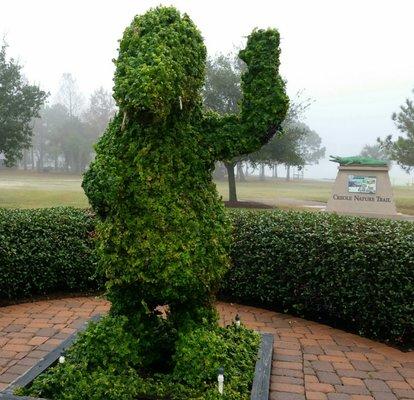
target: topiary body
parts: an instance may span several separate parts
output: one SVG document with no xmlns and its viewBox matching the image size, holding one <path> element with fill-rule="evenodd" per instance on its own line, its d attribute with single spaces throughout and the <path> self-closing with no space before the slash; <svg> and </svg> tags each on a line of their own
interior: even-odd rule
<svg viewBox="0 0 414 400">
<path fill-rule="evenodd" d="M 84 188 L 94 208 L 102 218 L 99 230 L 101 260 L 108 279 L 109 296 L 115 313 L 129 315 L 140 313 L 150 318 L 156 306 L 168 303 L 171 315 L 179 313 L 192 320 L 197 312 L 211 303 L 211 296 L 228 266 L 227 254 L 229 234 L 222 207 L 211 179 L 215 159 L 200 130 L 201 112 L 199 92 L 203 83 L 206 51 L 200 34 L 188 17 L 182 17 L 174 8 L 160 8 L 136 18 L 124 34 L 116 66 L 114 93 L 120 110 L 97 147 L 97 157 L 84 179 Z"/>
<path fill-rule="evenodd" d="M 242 84 L 244 96 L 240 114 L 221 117 L 213 113 L 203 114 L 200 93 L 204 80 L 206 50 L 200 33 L 188 16 L 181 16 L 177 9 L 160 7 L 135 18 L 125 32 L 120 44 L 119 55 L 116 64 L 114 96 L 120 109 L 96 147 L 96 158 L 84 178 L 83 186 L 92 206 L 101 219 L 98 228 L 100 261 L 108 280 L 107 286 L 113 314 L 131 317 L 147 327 L 149 332 L 160 325 L 156 306 L 168 304 L 168 329 L 178 331 L 187 329 L 195 324 L 215 321 L 212 301 L 221 279 L 228 268 L 229 227 L 211 175 L 216 161 L 256 150 L 275 134 L 284 118 L 288 105 L 283 82 L 279 75 L 279 34 L 276 30 L 256 31 L 250 35 L 246 49 L 239 54 L 248 66 Z"/>
<path fill-rule="evenodd" d="M 112 303 L 111 313 L 115 316 L 126 316 L 130 322 L 130 327 L 147 347 L 148 361 L 143 363 L 145 368 L 159 368 L 159 364 L 171 359 L 178 333 L 186 332 L 197 325 L 215 323 L 216 319 L 212 301 L 221 279 L 229 266 L 228 254 L 230 231 L 221 202 L 212 181 L 212 172 L 216 161 L 256 150 L 276 133 L 287 112 L 288 101 L 279 72 L 279 34 L 275 29 L 253 31 L 240 57 L 246 62 L 247 70 L 242 79 L 243 98 L 240 114 L 221 117 L 213 113 L 203 114 L 200 92 L 204 81 L 206 50 L 200 33 L 189 17 L 170 7 L 159 7 L 135 18 L 123 35 L 116 64 L 114 94 L 119 110 L 96 147 L 96 158 L 85 175 L 83 186 L 93 208 L 100 218 L 98 229 L 100 264 L 107 277 L 108 296 Z M 159 318 L 158 305 L 168 305 L 168 318 Z"/>
<path fill-rule="evenodd" d="M 178 399 L 215 399 L 220 397 L 215 388 L 216 377 L 208 368 L 210 380 L 202 385 L 187 370 L 193 355 L 195 366 L 202 360 L 210 367 L 224 361 L 235 366 L 227 368 L 235 378 L 227 384 L 226 400 L 246 399 L 257 346 L 256 334 L 235 329 L 233 333 L 218 329 L 213 303 L 215 293 L 229 265 L 230 228 L 211 176 L 215 161 L 254 151 L 275 134 L 284 118 L 288 105 L 283 82 L 279 75 L 279 36 L 276 30 L 254 31 L 249 37 L 246 49 L 239 54 L 248 66 L 242 84 L 244 96 L 240 114 L 222 117 L 213 113 L 203 114 L 200 92 L 204 81 L 206 50 L 200 33 L 190 19 L 173 8 L 160 7 L 134 19 L 122 38 L 116 65 L 114 94 L 119 110 L 96 147 L 96 158 L 85 175 L 83 186 L 93 208 L 99 217 L 97 231 L 100 266 L 107 278 L 108 296 L 112 303 L 111 312 L 100 324 L 90 326 L 68 353 L 68 361 L 40 377 L 28 393 L 62 399 L 84 398 L 133 400 L 139 398 Z M 209 341 L 209 337 L 214 338 L 216 353 L 204 356 L 200 353 Z M 240 343 L 242 350 L 233 357 L 234 343 Z M 160 314 L 159 305 L 165 306 L 166 314 Z"/>
</svg>

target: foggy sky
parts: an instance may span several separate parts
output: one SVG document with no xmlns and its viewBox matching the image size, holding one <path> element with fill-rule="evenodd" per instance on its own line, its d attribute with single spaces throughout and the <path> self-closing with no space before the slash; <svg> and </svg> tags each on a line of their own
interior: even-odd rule
<svg viewBox="0 0 414 400">
<path fill-rule="evenodd" d="M 310 0 L 269 1 L 191 0 L 162 1 L 138 0 L 74 0 L 70 1 L 54 0 L 1 0 L 0 5 L 0 34 L 4 34 L 10 46 L 8 54 L 19 59 L 24 66 L 24 73 L 30 81 L 38 83 L 52 94 L 56 92 L 63 72 L 71 72 L 77 80 L 81 91 L 87 95 L 100 86 L 110 90 L 112 86 L 113 64 L 111 60 L 117 55 L 118 40 L 133 16 L 159 4 L 172 5 L 189 14 L 204 36 L 209 54 L 231 51 L 235 46 L 242 45 L 246 37 L 254 27 L 264 28 L 275 27 L 281 32 L 281 73 L 288 81 L 288 92 L 291 97 L 299 90 L 304 90 L 304 96 L 314 99 L 305 121 L 310 127 L 318 132 L 327 148 L 327 154 L 345 156 L 358 154 L 364 144 L 373 144 L 378 136 L 398 133 L 390 117 L 409 96 L 414 96 L 411 91 L 414 87 L 414 25 L 412 21 L 414 13 L 414 2 L 410 0 Z M 326 160 L 314 167 L 307 167 L 306 177 L 333 178 L 336 173 L 336 165 Z M 410 177 L 395 166 L 390 173 L 395 182 L 407 181 Z"/>
</svg>

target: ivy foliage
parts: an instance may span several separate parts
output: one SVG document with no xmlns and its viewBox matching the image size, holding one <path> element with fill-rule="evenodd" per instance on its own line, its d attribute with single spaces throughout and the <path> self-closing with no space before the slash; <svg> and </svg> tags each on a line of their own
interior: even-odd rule
<svg viewBox="0 0 414 400">
<path fill-rule="evenodd" d="M 279 33 L 275 30 L 254 30 L 241 56 L 248 66 L 243 81 L 244 98 L 240 114 L 222 116 L 202 113 L 201 89 L 204 82 L 206 51 L 200 32 L 187 15 L 182 15 L 173 7 L 158 7 L 136 17 L 125 31 L 121 41 L 116 65 L 114 93 L 119 111 L 96 147 L 96 158 L 84 178 L 83 186 L 92 206 L 100 218 L 97 230 L 100 267 L 107 278 L 108 296 L 112 303 L 111 313 L 139 320 L 144 330 L 175 337 L 202 324 L 215 326 L 216 317 L 212 302 L 229 264 L 230 227 L 211 176 L 215 163 L 226 151 L 236 154 L 253 151 L 269 139 L 280 125 L 287 111 L 288 101 L 279 72 Z M 158 305 L 168 305 L 168 317 L 159 327 Z M 159 354 L 158 359 L 165 359 L 167 352 L 161 351 L 155 342 L 148 353 Z"/>
<path fill-rule="evenodd" d="M 184 114 L 191 113 L 200 102 L 199 91 L 204 82 L 204 74 L 206 50 L 200 33 L 189 17 L 185 15 L 181 16 L 178 10 L 171 7 L 167 8 L 160 7 L 141 16 L 136 16 L 131 24 L 125 31 L 120 45 L 118 58 L 115 62 L 116 69 L 115 78 L 114 96 L 122 112 L 126 112 L 135 124 L 145 122 L 156 124 L 169 124 L 166 120 L 171 116 L 179 114 L 180 106 L 180 97 Z"/>
<path fill-rule="evenodd" d="M 143 367 L 142 338 L 137 340 L 130 330 L 130 323 L 126 316 L 108 316 L 98 323 L 91 323 L 65 355 L 65 362 L 50 369 L 38 377 L 28 389 L 17 389 L 16 394 L 33 396 L 57 400 L 131 400 L 141 399 L 174 400 L 248 400 L 250 396 L 250 389 L 253 379 L 254 369 L 259 343 L 259 335 L 243 327 L 229 326 L 225 328 L 198 328 L 187 334 L 180 336 L 178 344 L 179 351 L 174 370 L 168 374 L 156 373 L 146 377 Z M 224 395 L 220 395 L 217 390 L 217 371 L 221 366 L 225 370 L 225 388 Z"/>
<path fill-rule="evenodd" d="M 114 94 L 119 110 L 96 147 L 96 158 L 84 178 L 83 187 L 99 220 L 97 226 L 99 269 L 106 276 L 108 297 L 112 304 L 110 317 L 94 327 L 80 339 L 69 363 L 46 374 L 44 385 L 64 385 L 57 391 L 52 388 L 53 398 L 72 399 L 198 398 L 214 399 L 218 396 L 216 388 L 210 390 L 203 382 L 200 393 L 200 378 L 187 378 L 195 371 L 187 371 L 189 360 L 207 360 L 206 370 L 196 369 L 198 375 L 215 381 L 217 373 L 210 368 L 218 364 L 217 352 L 223 352 L 230 363 L 230 347 L 237 348 L 238 333 L 233 335 L 219 331 L 213 300 L 221 281 L 229 267 L 230 226 L 212 180 L 213 164 L 225 153 L 239 154 L 255 150 L 275 133 L 287 112 L 288 101 L 278 72 L 279 60 L 279 34 L 274 30 L 253 32 L 241 56 L 247 64 L 247 71 L 243 77 L 243 90 L 246 96 L 240 114 L 221 117 L 202 113 L 201 89 L 204 82 L 206 51 L 200 32 L 189 18 L 171 7 L 158 7 L 136 17 L 125 31 L 120 45 L 114 81 Z M 233 369 L 235 387 L 229 387 L 228 399 L 247 399 L 251 375 L 239 374 Z M 240 368 L 253 368 L 255 349 L 251 341 L 249 350 L 241 354 L 250 359 L 250 363 L 242 362 Z M 199 346 L 211 336 L 216 346 Z M 152 387 L 150 382 L 161 372 L 165 378 L 159 378 Z M 164 316 L 159 314 L 161 304 L 166 312 Z M 130 353 L 136 354 L 130 361 L 125 355 Z"/>
<path fill-rule="evenodd" d="M 199 92 L 203 83 L 206 52 L 200 33 L 187 16 L 181 16 L 177 9 L 160 7 L 134 19 L 120 43 L 119 57 L 116 62 L 115 85 L 114 92 L 120 110 L 97 147 L 97 158 L 84 178 L 84 187 L 93 207 L 102 219 L 98 226 L 99 248 L 101 265 L 108 279 L 109 296 L 113 304 L 112 311 L 117 314 L 127 315 L 140 314 L 153 321 L 156 307 L 161 304 L 169 304 L 171 318 L 181 325 L 194 319 L 202 320 L 206 314 L 202 309 L 210 309 L 211 298 L 228 266 L 229 228 L 211 177 L 214 161 L 206 147 L 202 145 L 203 134 L 196 126 L 201 113 Z M 213 311 L 207 310 L 208 320 Z"/>
<path fill-rule="evenodd" d="M 239 52 L 239 58 L 246 63 L 241 79 L 242 98 L 240 106 L 240 113 L 232 113 L 221 115 L 212 111 L 205 113 L 203 119 L 203 123 L 216 160 L 229 160 L 238 156 L 251 153 L 259 149 L 271 139 L 276 133 L 281 131 L 281 126 L 286 116 L 289 106 L 289 100 L 285 91 L 285 84 L 279 73 L 280 36 L 277 30 L 273 29 L 262 30 L 258 28 L 249 35 L 245 49 Z"/>
</svg>

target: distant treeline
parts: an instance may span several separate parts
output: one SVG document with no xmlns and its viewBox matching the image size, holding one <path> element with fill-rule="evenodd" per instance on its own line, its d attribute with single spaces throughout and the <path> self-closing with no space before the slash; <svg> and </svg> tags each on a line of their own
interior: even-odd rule
<svg viewBox="0 0 414 400">
<path fill-rule="evenodd" d="M 101 87 L 93 92 L 85 106 L 83 97 L 78 90 L 75 79 L 69 74 L 63 74 L 59 91 L 53 102 L 40 110 L 40 117 L 33 121 L 33 127 L 32 146 L 24 151 L 20 164 L 20 168 L 37 170 L 41 172 L 51 170 L 78 173 L 84 171 L 94 155 L 93 145 L 104 131 L 110 119 L 115 114 L 115 104 L 111 94 Z"/>
</svg>

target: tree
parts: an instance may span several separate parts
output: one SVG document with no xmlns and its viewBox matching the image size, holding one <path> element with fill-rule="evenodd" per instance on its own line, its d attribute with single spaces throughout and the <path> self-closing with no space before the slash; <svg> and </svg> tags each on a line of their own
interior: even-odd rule
<svg viewBox="0 0 414 400">
<path fill-rule="evenodd" d="M 300 147 L 300 153 L 302 158 L 304 162 L 303 166 L 308 165 L 318 164 L 321 158 L 325 157 L 326 149 L 325 147 L 322 147 L 322 140 L 320 136 L 314 131 L 309 128 L 306 124 L 302 123 L 298 123 L 302 126 L 305 133 L 302 138 L 299 145 Z"/>
<path fill-rule="evenodd" d="M 93 144 L 99 136 L 102 134 L 114 112 L 114 102 L 110 94 L 102 88 L 97 89 L 91 96 L 88 109 L 82 114 L 83 101 L 83 97 L 79 91 L 75 78 L 69 73 L 63 74 L 57 98 L 57 103 L 61 106 L 59 110 L 61 119 L 55 126 L 55 133 L 54 142 L 59 152 L 64 158 L 64 170 L 78 173 L 84 171 L 91 159 L 93 154 Z"/>
<path fill-rule="evenodd" d="M 264 146 L 258 151 L 249 155 L 249 161 L 254 165 L 262 164 L 262 166 L 267 165 L 271 166 L 275 164 L 285 164 L 287 167 L 287 179 L 290 179 L 290 166 L 304 165 L 304 160 L 300 152 L 300 144 L 305 134 L 303 127 L 297 123 L 292 123 L 288 124 L 284 124 L 281 134 L 275 136 Z"/>
<path fill-rule="evenodd" d="M 78 86 L 76 80 L 71 73 L 64 73 L 62 76 L 59 89 L 56 98 L 56 102 L 61 104 L 65 106 L 68 111 L 69 116 L 72 117 L 79 116 L 81 112 L 84 101 L 83 102 L 83 97 L 79 91 Z"/>
<path fill-rule="evenodd" d="M 94 143 L 104 132 L 110 120 L 115 115 L 115 103 L 111 94 L 102 87 L 96 89 L 90 97 L 89 105 L 82 118 L 88 126 L 88 132 Z"/>
<path fill-rule="evenodd" d="M 85 166 L 93 157 L 94 152 L 93 149 L 93 145 L 105 130 L 109 122 L 115 113 L 115 103 L 112 94 L 100 87 L 91 94 L 88 107 L 82 116 L 83 128 L 83 137 L 80 139 L 87 152 L 84 151 L 84 157 L 85 159 L 80 168 L 83 172 Z"/>
<path fill-rule="evenodd" d="M 59 103 L 44 107 L 41 113 L 40 126 L 44 130 L 44 134 L 43 138 L 46 155 L 53 163 L 55 170 L 59 170 L 59 158 L 62 154 L 62 143 L 65 133 L 65 125 L 70 118 L 66 107 Z"/>
<path fill-rule="evenodd" d="M 368 144 L 363 147 L 360 153 L 360 156 L 373 158 L 379 160 L 389 161 L 388 156 L 388 155 L 383 147 L 378 143 L 373 145 L 368 145 Z"/>
<path fill-rule="evenodd" d="M 37 117 L 40 109 L 48 94 L 41 90 L 37 86 L 28 84 L 21 72 L 22 67 L 13 59 L 8 60 L 6 55 L 7 45 L 3 44 L 0 50 L 0 153 L 4 153 L 6 165 L 10 166 L 15 164 L 22 156 L 23 150 L 30 147 L 33 130 L 33 119 Z"/>
<path fill-rule="evenodd" d="M 42 110 L 40 119 L 36 120 L 34 131 L 33 146 L 34 152 L 37 156 L 37 169 L 43 170 L 44 160 L 48 159 L 52 161 L 56 170 L 58 169 L 60 163 L 64 170 L 76 173 L 84 171 L 92 156 L 92 145 L 97 136 L 89 134 L 90 127 L 77 116 L 70 116 L 68 109 L 63 105 L 59 103 L 46 107 Z"/>
<path fill-rule="evenodd" d="M 101 88 L 97 89 L 90 97 L 89 106 L 81 116 L 74 113 L 75 108 L 74 98 L 81 98 L 81 96 L 75 89 L 74 79 L 64 79 L 62 86 L 66 88 L 73 88 L 66 92 L 67 96 L 60 94 L 59 98 L 63 103 L 56 103 L 41 110 L 40 118 L 36 119 L 34 125 L 34 134 L 32 142 L 33 153 L 37 160 L 37 170 L 43 170 L 45 161 L 53 162 L 56 170 L 61 166 L 67 171 L 78 173 L 84 171 L 93 156 L 93 144 L 104 131 L 109 121 L 113 116 L 115 109 L 114 101 L 110 93 Z M 72 115 L 69 109 L 66 105 L 72 106 Z M 69 86 L 68 82 L 72 82 Z"/>
<path fill-rule="evenodd" d="M 43 171 L 45 158 L 46 154 L 46 147 L 48 132 L 48 128 L 45 120 L 41 117 L 44 110 L 40 110 L 40 117 L 35 119 L 33 127 L 32 145 L 33 153 L 37 155 L 37 161 L 36 166 L 38 171 Z"/>
<path fill-rule="evenodd" d="M 301 93 L 297 93 L 296 101 L 292 102 L 286 117 L 283 123 L 281 132 L 273 137 L 269 142 L 258 151 L 249 155 L 248 160 L 254 165 L 261 165 L 261 173 L 264 180 L 264 165 L 274 167 L 280 164 L 284 164 L 287 170 L 286 179 L 290 180 L 290 169 L 293 165 L 302 167 L 307 164 L 313 164 L 325 155 L 325 147 L 321 148 L 321 140 L 318 134 L 311 130 L 307 125 L 299 121 L 305 111 L 310 105 L 310 99 L 301 99 Z"/>
<path fill-rule="evenodd" d="M 206 108 L 217 112 L 222 115 L 239 112 L 239 103 L 242 97 L 241 86 L 241 75 L 243 68 L 243 62 L 239 59 L 237 55 L 231 54 L 225 55 L 221 54 L 216 57 L 208 59 L 206 65 L 206 78 L 203 90 L 203 96 L 204 104 Z"/>
<path fill-rule="evenodd" d="M 378 138 L 378 142 L 383 150 L 384 149 L 390 159 L 396 161 L 408 174 L 414 167 L 414 105 L 413 100 L 407 98 L 405 104 L 401 105 L 399 112 L 393 114 L 392 118 L 395 123 L 397 128 L 402 134 L 402 136 L 398 136 L 397 140 L 393 140 L 392 135 L 387 136 L 384 141 Z"/>
<path fill-rule="evenodd" d="M 231 54 L 225 55 L 221 54 L 213 58 L 208 58 L 206 65 L 206 79 L 203 91 L 203 99 L 205 107 L 222 115 L 233 113 L 239 112 L 239 103 L 242 97 L 241 84 L 241 75 L 243 68 L 243 62 L 239 59 L 237 55 Z M 242 161 L 243 157 L 238 157 L 228 160 L 221 160 L 226 168 L 229 188 L 229 202 L 237 202 L 237 197 L 235 173 L 235 166 Z"/>
<path fill-rule="evenodd" d="M 301 143 L 301 138 L 305 133 L 302 127 L 296 125 L 311 103 L 310 98 L 303 98 L 303 92 L 299 91 L 296 95 L 296 101 L 290 103 L 290 107 L 283 124 L 283 134 L 277 134 L 261 150 L 250 155 L 244 155 L 223 161 L 227 171 L 229 190 L 229 202 L 237 202 L 235 166 L 237 169 L 237 174 L 240 180 L 245 180 L 242 171 L 242 162 L 247 161 L 256 166 L 260 164 L 261 170 L 260 177 L 264 179 L 264 165 L 273 166 L 279 164 L 286 164 L 289 176 L 290 165 L 302 165 L 304 161 L 301 156 L 301 150 L 311 151 L 308 142 Z M 221 54 L 216 57 L 208 59 L 206 71 L 206 81 L 203 92 L 204 105 L 209 109 L 217 112 L 221 115 L 237 112 L 242 95 L 240 82 L 244 67 L 244 63 L 235 55 L 231 54 L 225 55 Z"/>
<path fill-rule="evenodd" d="M 72 116 L 63 121 L 61 128 L 62 135 L 60 139 L 61 150 L 64 157 L 64 167 L 66 171 L 70 171 L 76 173 L 83 172 L 85 169 L 91 158 L 92 148 L 92 143 L 86 132 L 86 125 L 77 117 Z"/>
</svg>

